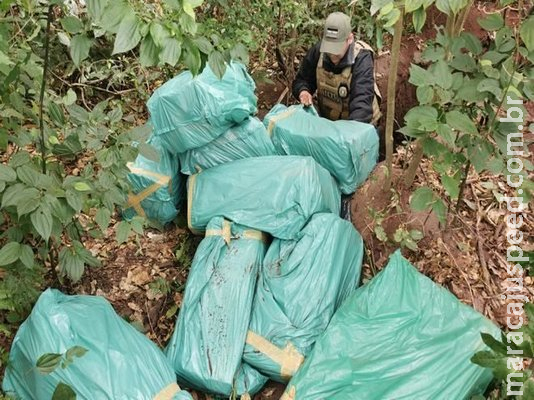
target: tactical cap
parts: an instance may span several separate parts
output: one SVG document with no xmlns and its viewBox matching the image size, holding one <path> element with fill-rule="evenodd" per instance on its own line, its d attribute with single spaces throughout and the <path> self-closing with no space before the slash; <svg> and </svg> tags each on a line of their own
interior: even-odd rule
<svg viewBox="0 0 534 400">
<path fill-rule="evenodd" d="M 329 15 L 326 20 L 322 41 L 321 40 L 320 52 L 330 53 L 336 55 L 342 54 L 345 46 L 345 42 L 349 36 L 352 30 L 351 28 L 350 17 L 341 12 L 334 12 Z"/>
</svg>

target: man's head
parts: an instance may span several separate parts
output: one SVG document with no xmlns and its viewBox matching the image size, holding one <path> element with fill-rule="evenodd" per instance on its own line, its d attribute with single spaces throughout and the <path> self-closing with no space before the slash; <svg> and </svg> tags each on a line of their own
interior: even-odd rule
<svg viewBox="0 0 534 400">
<path fill-rule="evenodd" d="M 350 17 L 343 13 L 339 12 L 334 12 L 329 15 L 326 20 L 324 30 L 323 37 L 321 42 L 320 51 L 328 54 L 331 60 L 336 64 L 342 59 L 353 40 L 353 36 L 350 21 Z"/>
</svg>

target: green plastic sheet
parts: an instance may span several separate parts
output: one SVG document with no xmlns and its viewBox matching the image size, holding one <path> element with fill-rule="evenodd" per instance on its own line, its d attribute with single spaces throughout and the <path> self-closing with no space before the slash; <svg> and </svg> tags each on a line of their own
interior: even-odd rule
<svg viewBox="0 0 534 400">
<path fill-rule="evenodd" d="M 192 400 L 190 395 L 176 386 L 175 375 L 169 362 L 161 350 L 148 339 L 115 313 L 111 305 L 102 297 L 81 295 L 69 296 L 53 289 L 48 289 L 43 292 L 27 320 L 20 327 L 13 342 L 2 388 L 7 394 L 14 394 L 22 400 L 50 400 L 58 383 L 68 384 L 74 390 L 79 400 L 110 399 L 125 399 L 148 400 L 154 399 L 166 389 L 171 393 L 159 399 Z M 82 357 L 73 357 L 73 362 L 65 368 L 58 367 L 49 374 L 43 374 L 36 369 L 37 360 L 44 354 L 51 353 L 63 354 L 75 346 L 80 346 L 88 350 Z"/>
<path fill-rule="evenodd" d="M 222 79 L 218 79 L 210 69 L 208 64 L 200 75 L 195 77 L 188 71 L 183 72 L 163 85 L 155 91 L 148 101 L 147 105 L 154 128 L 155 135 L 160 136 L 166 144 L 166 148 L 173 154 L 181 153 L 191 149 L 203 146 L 223 134 L 232 126 L 245 120 L 249 115 L 253 115 L 257 110 L 257 99 L 254 94 L 255 86 L 254 82 L 247 72 L 243 64 L 233 62 L 227 65 L 226 71 Z"/>
<path fill-rule="evenodd" d="M 275 155 L 276 152 L 272 143 L 262 122 L 258 119 L 254 117 L 250 117 L 241 123 L 232 127 L 222 135 L 206 145 L 198 148 L 189 150 L 179 155 L 182 173 L 190 175 L 215 166 L 240 159 L 263 156 Z"/>
<path fill-rule="evenodd" d="M 332 121 L 318 116 L 313 107 L 305 107 L 301 105 L 288 107 L 279 103 L 264 117 L 264 122 L 270 133 L 275 147 L 279 154 L 311 156 L 334 176 L 338 182 L 341 191 L 345 194 L 353 193 L 367 178 L 375 167 L 378 158 L 379 140 L 374 125 L 353 121 L 344 120 Z"/>
<path fill-rule="evenodd" d="M 216 216 L 222 216 L 237 223 L 265 232 L 282 239 L 291 239 L 295 237 L 313 214 L 321 212 L 330 212 L 338 215 L 340 207 L 340 194 L 335 181 L 328 172 L 310 157 L 290 156 L 265 156 L 234 161 L 201 172 L 190 177 L 188 181 L 188 221 L 190 229 L 194 231 L 203 231 L 210 219 Z"/>
<path fill-rule="evenodd" d="M 333 214 L 322 213 L 314 215 L 295 240 L 286 240 L 274 239 L 265 257 L 256 293 L 248 338 L 243 360 L 272 379 L 282 382 L 290 378 L 310 351 L 317 337 L 323 333 L 335 311 L 349 295 L 353 293 L 359 282 L 364 249 L 362 238 L 350 222 L 344 220 Z"/>
<path fill-rule="evenodd" d="M 185 184 L 180 175 L 178 158 L 167 151 L 159 138 L 153 136 L 146 142 L 154 148 L 159 156 L 159 161 L 150 160 L 139 154 L 134 163 L 127 164 L 130 170 L 128 177 L 132 190 L 128 197 L 128 207 L 123 211 L 123 215 L 127 220 L 139 214 L 161 225 L 171 222 L 177 215 L 184 196 Z"/>
<path fill-rule="evenodd" d="M 178 377 L 178 381 L 185 386 L 220 395 L 230 396 L 234 388 L 238 394 L 255 393 L 268 380 L 242 361 L 242 355 L 250 319 L 252 304 L 258 273 L 267 247 L 265 234 L 230 222 L 220 217 L 215 217 L 208 225 L 206 236 L 199 245 L 186 284 L 185 295 L 172 338 L 166 349 L 166 353 L 172 364 Z"/>
<path fill-rule="evenodd" d="M 499 339 L 501 331 L 490 321 L 470 307 L 461 303 L 455 296 L 420 273 L 397 251 L 391 257 L 387 267 L 367 284 L 356 291 L 337 311 L 326 331 L 317 341 L 311 354 L 290 382 L 282 400 L 317 400 L 321 399 L 338 400 L 362 399 L 375 400 L 411 399 L 454 400 L 470 399 L 472 395 L 482 394 L 492 379 L 492 371 L 473 364 L 470 360 L 474 353 L 485 348 L 480 333 L 484 331 Z"/>
</svg>

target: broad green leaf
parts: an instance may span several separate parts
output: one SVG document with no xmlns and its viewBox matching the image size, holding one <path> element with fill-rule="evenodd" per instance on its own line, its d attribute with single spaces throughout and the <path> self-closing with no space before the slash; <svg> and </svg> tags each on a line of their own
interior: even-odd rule
<svg viewBox="0 0 534 400">
<path fill-rule="evenodd" d="M 495 377 L 499 379 L 506 379 L 507 375 L 514 371 L 507 368 L 507 356 L 497 354 L 491 351 L 478 351 L 471 359 L 472 362 L 486 368 L 491 368 Z"/>
<path fill-rule="evenodd" d="M 520 30 L 520 36 L 529 52 L 534 51 L 534 17 L 532 14 L 526 21 L 522 22 Z"/>
<path fill-rule="evenodd" d="M 418 87 L 423 86 L 428 86 L 433 84 L 434 80 L 430 72 L 426 70 L 415 64 L 411 64 L 410 69 L 410 73 L 409 82 Z"/>
<path fill-rule="evenodd" d="M 452 85 L 452 74 L 447 64 L 444 60 L 440 60 L 430 68 L 433 75 L 434 79 L 437 85 L 438 85 L 444 89 L 449 89 Z"/>
<path fill-rule="evenodd" d="M 377 12 L 394 1 L 390 0 L 372 0 L 371 3 L 370 12 L 371 16 L 375 15 Z"/>
<path fill-rule="evenodd" d="M 423 6 L 423 0 L 406 0 L 405 3 L 405 9 L 406 13 L 409 13 L 417 10 Z"/>
<path fill-rule="evenodd" d="M 194 18 L 189 15 L 185 13 L 182 13 L 179 18 L 179 24 L 183 32 L 193 36 L 196 34 L 198 26 L 197 25 Z"/>
<path fill-rule="evenodd" d="M 83 199 L 82 195 L 75 191 L 70 189 L 66 191 L 66 198 L 67 202 L 72 209 L 76 212 L 80 212 L 83 206 Z"/>
<path fill-rule="evenodd" d="M 80 34 L 75 36 L 71 39 L 70 48 L 70 55 L 75 65 L 79 66 L 82 61 L 88 57 L 90 48 L 92 44 L 92 40 L 88 38 L 85 34 Z"/>
<path fill-rule="evenodd" d="M 26 151 L 18 151 L 18 152 L 11 156 L 10 160 L 9 161 L 9 165 L 13 168 L 17 168 L 25 164 L 27 164 L 31 162 L 31 158 L 29 153 Z"/>
<path fill-rule="evenodd" d="M 507 345 L 497 340 L 491 335 L 487 333 L 483 332 L 481 335 L 483 342 L 492 350 L 500 354 L 506 355 L 507 353 Z"/>
<path fill-rule="evenodd" d="M 398 8 L 394 8 L 387 16 L 387 20 L 385 24 L 384 25 L 385 28 L 390 27 L 391 27 L 399 20 L 401 13 L 399 9 Z"/>
<path fill-rule="evenodd" d="M 451 15 L 452 13 L 452 11 L 450 5 L 450 0 L 436 0 L 436 6 L 439 10 L 447 15 Z"/>
<path fill-rule="evenodd" d="M 131 232 L 131 225 L 126 221 L 122 221 L 117 224 L 116 233 L 116 239 L 118 244 L 121 244 L 126 242 Z"/>
<path fill-rule="evenodd" d="M 32 213 L 30 217 L 33 225 L 35 229 L 46 242 L 50 237 L 52 231 L 53 219 L 52 221 L 51 210 L 43 203 L 37 210 Z"/>
<path fill-rule="evenodd" d="M 63 247 L 59 255 L 59 266 L 60 272 L 62 276 L 66 276 L 74 283 L 80 280 L 84 270 L 84 262 L 82 258 L 71 248 Z"/>
<path fill-rule="evenodd" d="M 409 110 L 405 117 L 406 122 L 409 127 L 428 132 L 434 132 L 437 128 L 437 123 L 438 113 L 436 109 L 430 106 L 418 106 Z"/>
<path fill-rule="evenodd" d="M 225 72 L 226 68 L 226 64 L 223 55 L 218 51 L 214 51 L 209 55 L 208 59 L 208 63 L 211 69 L 214 73 L 216 77 L 220 79 L 222 78 Z"/>
<path fill-rule="evenodd" d="M 18 260 L 21 254 L 21 245 L 16 242 L 9 242 L 0 249 L 0 266 L 8 265 Z"/>
<path fill-rule="evenodd" d="M 192 18 L 195 19 L 195 13 L 193 7 L 189 1 L 187 0 L 183 0 L 183 11 Z"/>
<path fill-rule="evenodd" d="M 410 233 L 410 236 L 413 240 L 418 241 L 422 239 L 423 239 L 424 235 L 421 231 L 417 230 L 413 229 L 415 230 L 410 230 L 409 235 Z"/>
<path fill-rule="evenodd" d="M 114 0 L 109 2 L 109 3 L 104 10 L 102 16 L 100 23 L 101 26 L 108 31 L 113 33 L 117 33 L 123 18 L 130 16 L 134 13 L 130 5 L 124 0 Z"/>
<path fill-rule="evenodd" d="M 481 56 L 481 60 L 486 61 L 490 61 L 492 65 L 496 65 L 509 56 L 507 55 L 509 54 L 503 54 L 492 50 L 485 53 Z"/>
<path fill-rule="evenodd" d="M 75 182 L 73 186 L 76 191 L 82 192 L 91 191 L 92 189 L 87 183 L 83 182 Z"/>
<path fill-rule="evenodd" d="M 158 162 L 160 161 L 160 155 L 158 151 L 152 145 L 145 143 L 140 143 L 139 146 L 139 153 L 144 157 L 151 161 Z"/>
<path fill-rule="evenodd" d="M 103 14 L 103 12 L 108 3 L 108 0 L 86 0 L 87 11 L 89 15 L 94 21 L 98 23 L 100 20 Z"/>
<path fill-rule="evenodd" d="M 530 378 L 529 380 L 525 382 L 523 389 L 523 399 L 527 400 L 528 399 L 534 399 L 534 379 Z"/>
<path fill-rule="evenodd" d="M 431 104 L 434 97 L 434 90 L 429 86 L 419 86 L 421 87 L 417 87 L 416 93 L 417 97 L 418 100 L 421 105 Z"/>
<path fill-rule="evenodd" d="M 419 187 L 410 197 L 410 207 L 415 211 L 422 211 L 427 210 L 431 206 L 434 201 L 434 193 L 430 188 L 426 187 Z"/>
<path fill-rule="evenodd" d="M 54 391 L 51 400 L 76 400 L 76 394 L 72 388 L 68 385 L 62 382 L 59 382 Z"/>
<path fill-rule="evenodd" d="M 442 176 L 441 177 L 441 181 L 443 185 L 443 186 L 450 197 L 454 199 L 458 198 L 460 181 L 450 176 L 444 175 Z"/>
<path fill-rule="evenodd" d="M 77 98 L 76 93 L 70 88 L 69 88 L 66 94 L 62 99 L 62 101 L 65 106 L 69 106 L 75 103 Z"/>
<path fill-rule="evenodd" d="M 154 42 L 150 33 L 148 33 L 143 39 L 140 46 L 140 61 L 142 65 L 146 67 L 158 65 L 157 64 L 159 60 L 158 56 L 159 50 Z"/>
<path fill-rule="evenodd" d="M 20 248 L 20 254 L 19 258 L 24 265 L 28 268 L 32 268 L 34 264 L 34 254 L 32 249 L 29 245 L 23 244 Z"/>
<path fill-rule="evenodd" d="M 171 37 L 171 36 L 168 30 L 160 24 L 156 22 L 152 22 L 150 25 L 149 31 L 152 38 L 154 42 L 158 47 L 163 48 L 164 46 L 164 40 Z"/>
<path fill-rule="evenodd" d="M 475 134 L 479 133 L 473 121 L 466 115 L 456 110 L 446 113 L 446 119 L 447 123 L 451 128 L 456 130 L 462 133 Z"/>
<path fill-rule="evenodd" d="M 144 234 L 143 233 L 143 228 L 145 219 L 144 218 L 139 216 L 134 216 L 130 222 L 130 224 L 134 232 L 140 235 Z"/>
<path fill-rule="evenodd" d="M 2 202 L 1 207 L 4 208 L 11 206 L 16 206 L 18 202 L 22 199 L 24 194 L 23 192 L 26 187 L 24 184 L 18 183 L 8 187 L 5 191 L 2 197 Z"/>
<path fill-rule="evenodd" d="M 417 33 L 421 32 L 424 25 L 425 24 L 427 15 L 426 16 L 426 11 L 421 5 L 421 7 L 414 11 L 412 15 L 412 20 L 414 28 Z"/>
<path fill-rule="evenodd" d="M 447 209 L 444 203 L 441 199 L 437 199 L 432 205 L 432 210 L 436 215 L 436 216 L 442 225 L 446 225 L 445 224 L 447 220 Z"/>
<path fill-rule="evenodd" d="M 57 353 L 48 353 L 43 355 L 37 360 L 36 365 L 38 371 L 43 374 L 48 374 L 54 371 L 61 363 L 62 355 Z"/>
<path fill-rule="evenodd" d="M 50 102 L 48 106 L 48 111 L 51 118 L 53 122 L 55 122 L 58 126 L 62 127 L 65 123 L 64 115 L 63 111 L 56 103 L 52 102 Z"/>
<path fill-rule="evenodd" d="M 452 130 L 449 125 L 445 124 L 439 124 L 437 130 L 437 134 L 444 139 L 447 144 L 452 148 L 454 148 L 455 144 L 455 136 Z"/>
<path fill-rule="evenodd" d="M 393 11 L 394 7 L 395 6 L 393 2 L 391 2 L 386 4 L 380 9 L 379 16 L 380 17 L 384 17 L 386 16 Z"/>
<path fill-rule="evenodd" d="M 487 78 L 488 79 L 484 79 L 477 85 L 477 89 L 481 92 L 488 92 L 493 94 L 496 98 L 500 100 L 502 97 L 502 90 L 501 88 L 498 80 Z"/>
<path fill-rule="evenodd" d="M 475 55 L 479 55 L 483 50 L 482 45 L 479 39 L 473 34 L 469 32 L 462 32 L 460 36 L 463 39 L 467 49 L 473 54 Z"/>
<path fill-rule="evenodd" d="M 61 19 L 60 22 L 63 28 L 68 32 L 72 34 L 76 34 L 83 30 L 83 25 L 82 21 L 78 18 L 74 16 L 68 16 Z"/>
<path fill-rule="evenodd" d="M 178 62 L 180 58 L 182 49 L 181 46 L 181 42 L 175 38 L 169 37 L 164 39 L 163 40 L 162 49 L 159 56 L 161 62 L 166 63 L 174 67 Z"/>
<path fill-rule="evenodd" d="M 478 18 L 477 20 L 479 24 L 484 30 L 489 31 L 496 31 L 500 29 L 504 26 L 504 20 L 501 14 L 499 13 L 491 13 L 493 14 L 489 14 L 484 18 Z"/>
<path fill-rule="evenodd" d="M 146 141 L 149 137 L 153 130 L 153 128 L 151 124 L 150 123 L 146 123 L 146 124 L 138 126 L 134 128 L 130 131 L 128 133 L 129 138 L 133 141 L 139 142 Z"/>
<path fill-rule="evenodd" d="M 484 99 L 485 97 L 484 93 L 478 91 L 477 87 L 481 80 L 479 79 L 465 79 L 463 84 L 456 94 L 455 99 L 463 101 L 470 103 L 480 101 Z"/>
<path fill-rule="evenodd" d="M 206 37 L 202 36 L 195 38 L 193 41 L 201 52 L 205 54 L 210 54 L 213 49 L 213 45 L 212 44 Z"/>
<path fill-rule="evenodd" d="M 141 39 L 141 35 L 140 31 L 142 22 L 139 19 L 134 13 L 130 13 L 123 18 L 118 28 L 117 35 L 114 44 L 113 53 L 111 54 L 116 54 L 126 52 L 135 48 Z"/>
<path fill-rule="evenodd" d="M 95 219 L 96 222 L 99 226 L 102 231 L 104 231 L 108 228 L 110 221 L 111 216 L 111 212 L 106 208 L 99 208 L 96 214 Z"/>
<path fill-rule="evenodd" d="M 230 51 L 231 57 L 234 61 L 235 60 L 239 61 L 246 65 L 248 65 L 249 61 L 249 56 L 247 48 L 241 43 L 237 43 Z"/>
<path fill-rule="evenodd" d="M 186 49 L 184 59 L 183 61 L 186 67 L 195 75 L 199 72 L 201 65 L 201 59 L 199 49 L 194 46 L 189 45 Z"/>
<path fill-rule="evenodd" d="M 449 5 L 451 10 L 454 15 L 457 15 L 459 12 L 461 10 L 467 6 L 468 1 L 466 0 L 449 0 Z"/>
<path fill-rule="evenodd" d="M 15 64 L 11 60 L 4 52 L 0 51 L 0 65 L 11 65 Z"/>
<path fill-rule="evenodd" d="M 37 186 L 41 174 L 35 170 L 32 166 L 28 165 L 23 165 L 17 169 L 17 175 L 20 181 L 21 181 L 29 186 Z"/>
<path fill-rule="evenodd" d="M 21 193 L 21 199 L 16 203 L 17 208 L 17 212 L 19 216 L 27 214 L 35 210 L 39 206 L 40 192 L 38 189 L 32 188 L 26 188 Z"/>
<path fill-rule="evenodd" d="M 75 357 L 79 358 L 84 356 L 88 351 L 87 349 L 81 346 L 74 346 L 70 348 L 69 348 L 65 354 L 65 358 L 70 361 Z"/>
<path fill-rule="evenodd" d="M 0 164 L 0 181 L 7 182 L 11 182 L 16 180 L 17 176 L 17 175 L 14 169 L 4 164 Z"/>
<path fill-rule="evenodd" d="M 477 66 L 475 61 L 471 55 L 465 54 L 462 54 L 455 56 L 449 65 L 453 68 L 460 71 L 465 72 L 472 72 L 476 70 Z"/>
</svg>

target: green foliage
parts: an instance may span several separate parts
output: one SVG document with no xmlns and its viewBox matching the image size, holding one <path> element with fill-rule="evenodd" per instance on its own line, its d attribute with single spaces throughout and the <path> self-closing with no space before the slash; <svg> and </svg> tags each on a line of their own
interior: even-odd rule
<svg viewBox="0 0 534 400">
<path fill-rule="evenodd" d="M 438 32 L 436 40 L 426 48 L 422 55 L 423 61 L 429 65 L 427 70 L 413 64 L 410 69 L 409 82 L 417 87 L 417 97 L 420 105 L 410 110 L 405 117 L 405 126 L 399 131 L 421 142 L 425 155 L 431 159 L 434 170 L 439 174 L 444 191 L 449 199 L 459 199 L 463 180 L 472 165 L 477 172 L 490 171 L 493 175 L 506 172 L 507 150 L 507 135 L 518 130 L 516 123 L 500 123 L 499 118 L 511 105 L 507 104 L 507 97 L 525 102 L 534 99 L 530 88 L 534 71 L 532 64 L 534 58 L 526 47 L 529 34 L 519 35 L 525 29 L 521 26 L 513 29 L 504 25 L 500 15 L 492 14 L 479 21 L 483 29 L 496 30 L 495 40 L 484 50 L 481 42 L 472 34 L 465 32 L 456 37 L 451 37 L 442 31 Z M 431 193 L 429 188 L 420 188 L 413 194 L 412 207 L 417 210 L 431 208 L 442 213 L 445 208 L 438 193 Z M 534 167 L 524 158 L 523 183 L 521 187 L 529 200 L 533 189 L 527 175 Z M 527 113 L 523 105 L 513 105 L 519 108 L 526 118 Z M 518 143 L 517 150 L 524 150 L 525 158 L 528 153 L 522 144 Z M 522 24 L 530 24 L 532 16 Z M 520 41 L 527 36 L 524 46 Z"/>
<path fill-rule="evenodd" d="M 534 381 L 532 369 L 524 369 L 524 361 L 530 363 L 534 362 L 534 305 L 530 303 L 525 303 L 524 307 L 529 323 L 524 325 L 519 329 L 502 334 L 501 340 L 497 340 L 490 335 L 482 333 L 482 339 L 489 349 L 477 352 L 471 359 L 472 362 L 486 368 L 490 368 L 498 382 L 502 394 L 500 398 L 504 398 L 504 396 L 507 392 L 506 388 L 508 378 L 513 382 L 523 382 L 522 395 L 510 395 L 506 397 L 508 399 L 513 399 L 518 400 L 523 399 L 528 400 L 534 398 Z M 516 392 L 520 390 L 519 386 L 514 386 L 510 389 Z M 512 376 L 513 373 L 517 373 L 519 376 Z"/>
<path fill-rule="evenodd" d="M 36 367 L 39 372 L 43 374 L 49 374 L 55 371 L 59 367 L 65 369 L 74 362 L 75 357 L 78 358 L 82 357 L 86 354 L 88 350 L 81 346 L 74 346 L 70 348 L 63 354 L 53 353 L 47 353 L 42 355 L 36 362 Z M 76 400 L 76 395 L 74 391 L 69 385 L 59 382 L 52 396 L 52 400 Z"/>
</svg>

